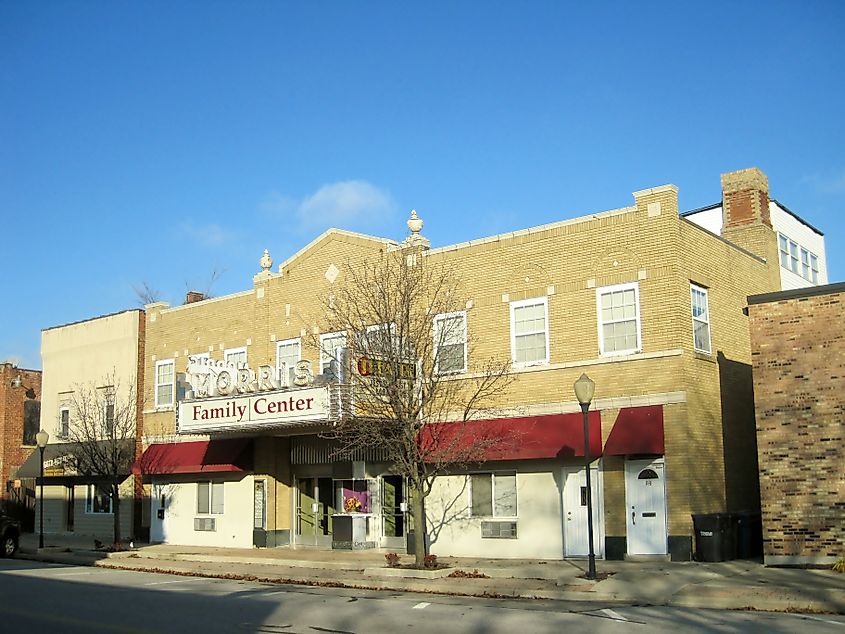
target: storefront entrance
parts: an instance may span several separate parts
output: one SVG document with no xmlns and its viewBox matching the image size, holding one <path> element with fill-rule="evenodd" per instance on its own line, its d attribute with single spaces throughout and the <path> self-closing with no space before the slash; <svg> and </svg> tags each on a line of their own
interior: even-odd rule
<svg viewBox="0 0 845 634">
<path fill-rule="evenodd" d="M 402 476 L 396 475 L 384 475 L 382 479 L 382 533 L 381 546 L 390 549 L 404 549 L 406 545 L 406 502 L 404 480 Z"/>
<path fill-rule="evenodd" d="M 586 469 L 582 466 L 564 468 L 563 473 L 564 480 L 563 503 L 564 538 L 564 557 L 588 557 L 589 547 L 587 513 L 587 504 Z M 595 463 L 591 467 L 591 491 L 593 514 L 593 537 L 594 553 L 596 557 L 604 557 L 604 537 L 601 473 Z"/>
<path fill-rule="evenodd" d="M 628 460 L 625 465 L 627 539 L 628 555 L 663 555 L 668 553 L 666 522 L 666 511 L 664 465 L 663 458 L 640 460 Z"/>
<path fill-rule="evenodd" d="M 332 544 L 332 531 L 333 515 L 337 510 L 334 505 L 334 488 L 332 479 L 324 477 L 307 477 L 297 479 L 295 519 L 295 529 L 294 544 L 301 545 L 323 546 L 330 548 Z"/>
</svg>

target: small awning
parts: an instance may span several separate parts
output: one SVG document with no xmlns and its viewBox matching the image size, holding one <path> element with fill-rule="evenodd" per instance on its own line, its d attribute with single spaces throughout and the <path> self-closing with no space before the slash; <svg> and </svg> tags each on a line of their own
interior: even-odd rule
<svg viewBox="0 0 845 634">
<path fill-rule="evenodd" d="M 252 440 L 248 438 L 238 438 L 191 442 L 155 444 L 148 447 L 141 458 L 132 465 L 132 473 L 138 475 L 187 474 L 250 471 L 253 463 Z"/>
<path fill-rule="evenodd" d="M 461 423 L 445 423 L 429 425 L 423 428 L 420 440 L 421 446 L 430 448 L 430 461 L 453 458 L 470 461 L 496 461 L 584 457 L 583 414 L 579 413 L 510 418 L 478 420 Z M 594 458 L 601 456 L 601 415 L 599 411 L 592 411 L 588 413 L 590 456 Z"/>
<path fill-rule="evenodd" d="M 79 450 L 79 443 L 69 442 L 65 443 L 51 443 L 46 445 L 44 449 L 44 478 L 57 477 L 72 477 L 80 475 L 75 471 L 76 462 L 72 456 L 85 454 Z M 40 450 L 35 448 L 18 470 L 15 476 L 17 478 L 36 478 L 40 476 L 41 463 Z M 129 465 L 133 456 L 134 439 L 125 439 L 116 441 L 120 446 L 124 456 L 128 456 L 125 465 L 127 476 L 129 471 Z M 106 445 L 113 441 L 96 441 L 100 445 Z"/>
<path fill-rule="evenodd" d="M 659 406 L 653 406 L 621 408 L 605 444 L 604 455 L 664 454 L 664 432 L 663 407 Z"/>
</svg>

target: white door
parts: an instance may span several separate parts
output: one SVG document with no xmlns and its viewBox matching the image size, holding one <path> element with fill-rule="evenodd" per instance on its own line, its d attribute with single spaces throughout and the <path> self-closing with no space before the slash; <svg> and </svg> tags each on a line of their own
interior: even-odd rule
<svg viewBox="0 0 845 634">
<path fill-rule="evenodd" d="M 151 500 L 150 543 L 163 543 L 167 541 L 167 504 L 168 498 L 166 485 L 162 484 L 153 484 Z"/>
<path fill-rule="evenodd" d="M 583 466 L 579 468 L 564 468 L 563 473 L 564 480 L 563 503 L 564 529 L 564 557 L 588 557 L 589 544 L 588 533 L 586 483 L 586 471 Z M 593 517 L 593 534 L 594 554 L 598 557 L 603 557 L 604 535 L 601 487 L 599 482 L 600 472 L 594 464 L 591 468 L 591 482 Z"/>
<path fill-rule="evenodd" d="M 627 540 L 627 552 L 632 555 L 663 555 L 668 553 L 666 514 L 665 483 L 664 461 L 662 457 L 657 459 L 633 460 L 626 462 Z"/>
</svg>

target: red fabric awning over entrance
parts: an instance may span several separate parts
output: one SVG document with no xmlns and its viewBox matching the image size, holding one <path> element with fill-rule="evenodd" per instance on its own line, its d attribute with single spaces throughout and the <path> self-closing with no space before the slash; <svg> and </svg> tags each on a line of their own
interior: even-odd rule
<svg viewBox="0 0 845 634">
<path fill-rule="evenodd" d="M 663 410 L 662 406 L 621 408 L 605 444 L 604 455 L 663 454 L 664 454 L 664 431 Z"/>
<path fill-rule="evenodd" d="M 132 465 L 132 473 L 146 475 L 233 472 L 252 470 L 252 440 L 246 438 L 192 442 L 157 444 L 150 445 L 139 460 Z"/>
<path fill-rule="evenodd" d="M 439 457 L 483 461 L 584 457 L 583 416 L 579 413 L 511 418 L 478 420 L 465 423 L 445 423 L 429 425 L 421 430 L 420 445 L 430 453 L 429 459 L 433 462 Z M 601 453 L 601 416 L 599 411 L 592 411 L 588 413 L 590 449 L 590 457 L 599 457 Z"/>
</svg>

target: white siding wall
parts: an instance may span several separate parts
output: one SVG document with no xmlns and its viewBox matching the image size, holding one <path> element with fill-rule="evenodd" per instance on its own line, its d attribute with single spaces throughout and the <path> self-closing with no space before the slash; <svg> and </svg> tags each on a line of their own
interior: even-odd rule
<svg viewBox="0 0 845 634">
<path fill-rule="evenodd" d="M 44 535 L 59 534 L 95 538 L 107 544 L 113 541 L 113 515 L 104 513 L 86 513 L 87 485 L 74 485 L 74 516 L 73 531 L 68 531 L 67 518 L 68 496 L 67 487 L 63 485 L 59 486 L 45 485 L 44 490 Z M 133 478 L 129 477 L 121 485 L 120 521 L 121 527 L 121 539 L 132 538 L 133 514 Z M 35 525 L 37 533 L 40 523 L 40 503 L 36 504 Z M 39 487 L 36 487 L 36 497 L 40 495 Z"/>
<path fill-rule="evenodd" d="M 427 515 L 431 541 L 430 552 L 440 556 L 460 556 L 467 557 L 563 559 L 560 483 L 551 472 L 521 472 L 517 471 L 518 539 L 481 538 L 481 522 L 492 518 L 472 518 L 469 512 L 469 486 L 465 475 L 445 476 L 437 479 L 431 495 L 427 499 Z"/>
<path fill-rule="evenodd" d="M 151 541 L 158 541 L 171 544 L 186 545 L 251 548 L 253 544 L 253 476 L 247 475 L 237 479 L 224 480 L 224 513 L 219 515 L 197 515 L 197 494 L 198 486 L 196 480 L 178 480 L 170 479 L 154 483 L 151 498 Z M 216 521 L 216 531 L 194 531 L 194 521 L 195 517 L 214 517 Z M 157 494 L 157 484 L 161 484 L 165 499 L 165 520 L 159 520 L 157 516 L 160 500 Z M 210 474 L 204 480 L 220 481 L 223 479 Z"/>
</svg>

